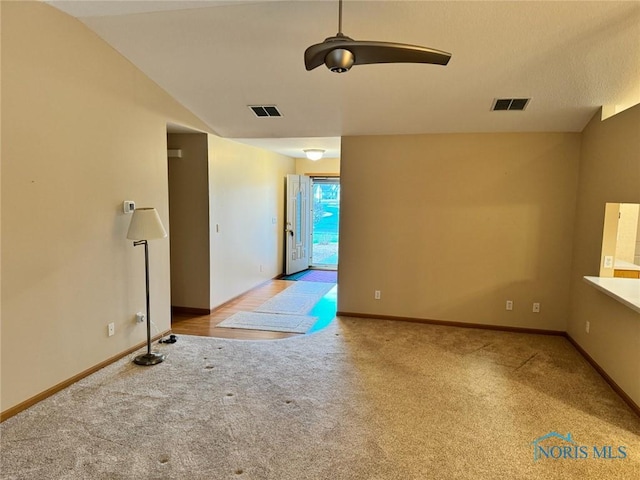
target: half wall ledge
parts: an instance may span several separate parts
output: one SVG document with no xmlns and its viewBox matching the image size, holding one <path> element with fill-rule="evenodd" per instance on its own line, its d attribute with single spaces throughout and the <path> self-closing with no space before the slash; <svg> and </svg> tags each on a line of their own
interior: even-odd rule
<svg viewBox="0 0 640 480">
<path fill-rule="evenodd" d="M 638 313 L 640 313 L 640 279 L 620 278 L 614 277 L 610 278 L 590 276 L 583 276 L 584 281 L 602 292 L 618 301 Z"/>
</svg>

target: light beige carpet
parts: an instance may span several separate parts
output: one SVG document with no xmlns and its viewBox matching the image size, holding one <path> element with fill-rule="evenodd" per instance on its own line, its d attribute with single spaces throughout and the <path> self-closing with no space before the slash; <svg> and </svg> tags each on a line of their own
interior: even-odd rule
<svg viewBox="0 0 640 480">
<path fill-rule="evenodd" d="M 565 339 L 561 338 L 362 319 L 344 319 L 315 334 L 275 341 L 240 341 L 181 336 L 176 344 L 158 346 L 169 355 L 165 363 L 152 367 L 137 367 L 127 357 L 1 424 L 1 475 L 3 479 L 241 479 L 308 480 L 543 479 L 640 479 L 640 421 Z M 570 437 L 579 448 L 623 447 L 627 458 L 544 458 L 534 462 L 533 441 L 551 432 Z M 548 448 L 566 446 L 559 437 L 542 440 Z"/>
</svg>

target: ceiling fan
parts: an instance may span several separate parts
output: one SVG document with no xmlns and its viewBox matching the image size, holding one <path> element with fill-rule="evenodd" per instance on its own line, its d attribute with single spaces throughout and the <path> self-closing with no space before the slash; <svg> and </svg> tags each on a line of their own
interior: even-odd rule
<svg viewBox="0 0 640 480">
<path fill-rule="evenodd" d="M 312 45 L 305 50 L 304 57 L 306 70 L 310 71 L 324 63 L 331 72 L 340 73 L 347 72 L 354 65 L 384 63 L 421 63 L 447 65 L 451 57 L 450 53 L 434 49 L 419 46 L 389 42 L 367 41 L 356 41 L 342 33 L 342 0 L 339 0 L 339 11 L 338 32 L 335 36 L 326 38 L 322 43 Z"/>
</svg>

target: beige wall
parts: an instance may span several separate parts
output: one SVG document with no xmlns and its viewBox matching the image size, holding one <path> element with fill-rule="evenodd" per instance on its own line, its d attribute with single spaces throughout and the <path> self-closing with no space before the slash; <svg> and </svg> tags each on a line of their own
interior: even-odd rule
<svg viewBox="0 0 640 480">
<path fill-rule="evenodd" d="M 618 226 L 618 222 L 620 203 L 607 203 L 604 207 L 604 216 L 602 232 L 601 252 L 600 261 L 599 276 L 604 277 L 614 277 L 614 268 L 617 246 Z M 611 256 L 611 262 L 609 265 L 605 260 Z"/>
<path fill-rule="evenodd" d="M 3 152 L 0 150 L 0 258 L 2 258 L 2 205 L 2 174 L 1 176 L 2 168 L 2 158 Z M 0 301 L 0 377 L 2 370 L 2 317 L 1 298 Z M 2 3 L 0 0 L 0 39 L 2 39 L 2 24 L 1 20 L 2 16 Z M 0 111 L 1 113 L 2 99 L 2 90 L 1 86 L 2 80 L 0 74 Z M 0 413 L 2 410 L 2 387 L 0 381 Z M 2 121 L 1 123 L 2 114 L 0 114 L 0 146 L 2 137 L 1 133 L 2 131 Z M 2 290 L 2 270 L 0 267 L 0 293 Z M 0 48 L 0 66 L 2 63 L 2 48 Z M 1 73 L 1 66 L 0 71 Z"/>
<path fill-rule="evenodd" d="M 639 204 L 621 203 L 619 209 L 619 218 L 617 231 L 616 254 L 616 258 L 633 264 L 636 248 L 636 241 L 638 229 L 639 215 Z"/>
<path fill-rule="evenodd" d="M 76 20 L 42 3 L 2 3 L 2 97 L 7 100 L 2 104 L 2 228 L 4 232 L 2 258 L 2 397 L 0 407 L 3 411 L 144 340 L 145 328 L 134 321 L 135 312 L 145 310 L 143 252 L 125 239 L 130 217 L 122 213 L 122 200 L 134 200 L 138 206 L 156 206 L 174 244 L 180 243 L 183 226 L 177 217 L 169 218 L 169 202 L 166 122 L 207 132 L 206 126 Z M 209 135 L 180 144 L 186 159 L 195 151 L 201 160 L 195 168 L 200 178 L 196 189 L 200 198 L 210 181 L 208 198 L 190 213 L 198 216 L 198 255 L 192 255 L 187 266 L 173 264 L 172 288 L 190 306 L 208 308 L 220 304 L 282 273 L 284 175 L 295 172 L 295 160 Z M 170 241 L 150 241 L 151 316 L 158 330 L 170 329 Z M 183 288 L 178 284 L 186 273 L 200 279 L 198 287 Z M 107 338 L 107 323 L 115 322 L 116 335 Z M 199 270 L 191 260 L 205 258 Z"/>
<path fill-rule="evenodd" d="M 340 158 L 324 158 L 317 161 L 312 161 L 305 158 L 296 158 L 295 161 L 296 174 L 300 175 L 319 174 L 340 174 Z"/>
<path fill-rule="evenodd" d="M 605 206 L 606 202 L 627 203 L 640 203 L 640 106 L 636 106 L 601 122 L 597 114 L 583 131 L 580 172 L 574 240 L 571 282 L 572 291 L 570 317 L 568 332 L 607 373 L 629 394 L 636 404 L 640 404 L 640 315 L 615 300 L 584 283 L 583 275 L 598 275 Z M 585 324 L 590 321 L 590 334 L 585 333 Z"/>
<path fill-rule="evenodd" d="M 209 168 L 211 237 L 210 241 L 211 281 L 210 303 L 213 308 L 282 273 L 283 263 L 285 176 L 295 172 L 295 161 L 291 158 L 214 136 L 209 134 Z"/>
<path fill-rule="evenodd" d="M 339 287 L 339 311 L 347 312 L 559 330 L 565 330 L 568 314 L 569 280 L 580 141 L 580 134 L 470 134 L 345 137 L 342 141 L 341 182 L 342 188 Z M 514 300 L 514 311 L 505 311 L 505 300 Z M 532 313 L 532 302 L 541 302 L 541 313 Z M 382 290 L 382 300 L 374 300 L 374 290 Z"/>
<path fill-rule="evenodd" d="M 637 234 L 636 239 L 635 245 L 634 262 L 636 265 L 640 265 L 640 213 L 639 211 L 638 219 L 638 223 L 636 227 Z"/>
<path fill-rule="evenodd" d="M 638 223 L 636 227 L 637 234 L 636 239 L 635 245 L 634 262 L 636 265 L 640 265 L 640 213 L 639 211 L 638 219 Z"/>
<path fill-rule="evenodd" d="M 171 277 L 171 306 L 210 309 L 209 215 L 208 158 L 208 143 L 207 134 L 201 133 L 192 134 L 169 134 L 167 138 L 168 148 L 182 150 L 182 158 L 168 158 L 169 194 Z"/>
<path fill-rule="evenodd" d="M 171 271 L 172 305 L 211 309 L 282 273 L 283 258 L 284 202 L 284 180 L 286 175 L 295 171 L 295 160 L 287 157 L 211 135 L 201 134 L 173 134 L 168 136 L 169 146 L 182 148 L 183 159 L 169 159 L 169 190 L 171 210 Z"/>
<path fill-rule="evenodd" d="M 2 204 L 1 310 L 2 316 L 2 389 L 0 407 L 3 411 L 146 339 L 145 326 L 135 324 L 134 313 L 145 308 L 143 247 L 135 247 L 125 238 L 131 216 L 122 213 L 122 200 L 134 200 L 138 206 L 155 206 L 168 229 L 166 126 L 167 121 L 203 130 L 207 127 L 78 21 L 40 2 L 2 2 Z M 159 331 L 170 328 L 169 289 L 169 242 L 165 240 L 150 241 L 151 313 Z M 115 322 L 115 335 L 107 338 L 107 323 Z"/>
</svg>

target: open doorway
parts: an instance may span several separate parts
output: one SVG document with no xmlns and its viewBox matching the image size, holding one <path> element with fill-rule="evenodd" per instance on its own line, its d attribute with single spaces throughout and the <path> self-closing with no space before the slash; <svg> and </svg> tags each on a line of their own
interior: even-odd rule
<svg viewBox="0 0 640 480">
<path fill-rule="evenodd" d="M 167 125 L 167 139 L 170 257 L 171 289 L 171 300 L 172 312 L 178 314 L 208 314 L 210 310 L 210 260 L 209 197 L 208 144 L 207 134 Z"/>
<path fill-rule="evenodd" d="M 311 267 L 326 269 L 337 269 L 338 264 L 339 231 L 340 209 L 340 177 L 311 177 L 312 209 L 313 214 L 312 223 Z"/>
<path fill-rule="evenodd" d="M 338 263 L 340 207 L 340 177 L 326 176 L 312 176 L 289 174 L 287 178 L 286 224 L 285 257 L 285 275 L 289 277 L 306 271 L 310 268 L 328 270 L 337 270 Z"/>
</svg>

